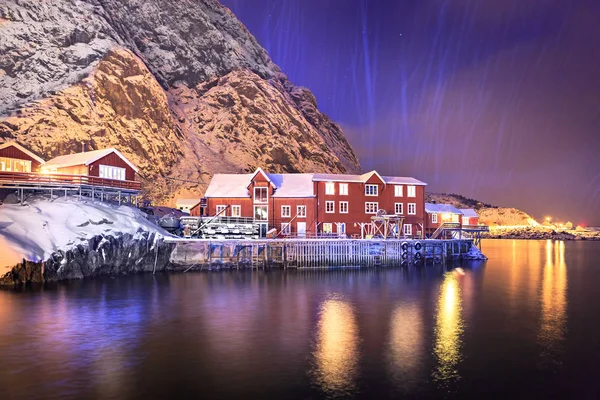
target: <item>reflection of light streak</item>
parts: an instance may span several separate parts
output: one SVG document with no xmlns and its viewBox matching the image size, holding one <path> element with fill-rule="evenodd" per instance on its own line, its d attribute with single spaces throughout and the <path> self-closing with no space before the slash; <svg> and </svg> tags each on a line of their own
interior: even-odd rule
<svg viewBox="0 0 600 400">
<path fill-rule="evenodd" d="M 315 353 L 318 380 L 323 389 L 332 392 L 344 392 L 353 389 L 357 363 L 358 330 L 352 307 L 346 301 L 335 299 L 325 300 L 321 307 L 320 320 L 318 326 L 317 349 Z"/>
<path fill-rule="evenodd" d="M 556 356 L 565 335 L 567 299 L 567 270 L 564 256 L 565 250 L 565 245 L 563 241 L 553 243 L 550 239 L 546 244 L 546 261 L 543 274 L 543 278 L 541 294 L 541 303 L 540 342 L 544 348 L 544 356 L 551 360 Z"/>
<path fill-rule="evenodd" d="M 434 352 L 437 358 L 438 364 L 433 374 L 435 379 L 444 381 L 458 377 L 458 373 L 456 369 L 461 357 L 460 353 L 461 339 L 460 337 L 463 330 L 462 315 L 462 308 L 460 288 L 456 276 L 451 273 L 447 273 L 443 282 L 438 300 L 436 320 Z"/>
<path fill-rule="evenodd" d="M 423 334 L 423 323 L 420 311 L 417 306 L 407 306 L 403 305 L 397 307 L 392 316 L 391 322 L 390 343 L 389 342 L 392 371 L 399 383 L 405 384 L 418 384 L 418 368 L 421 363 L 421 357 Z"/>
</svg>

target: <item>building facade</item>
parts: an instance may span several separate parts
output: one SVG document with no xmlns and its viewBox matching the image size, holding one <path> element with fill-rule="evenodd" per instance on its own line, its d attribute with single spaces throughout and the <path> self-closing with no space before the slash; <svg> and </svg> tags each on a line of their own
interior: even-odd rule
<svg viewBox="0 0 600 400">
<path fill-rule="evenodd" d="M 95 177 L 123 181 L 135 181 L 138 170 L 124 155 L 114 148 L 97 150 L 61 156 L 57 157 L 46 162 L 42 168 L 42 172 L 51 173 L 77 175 Z"/>
<path fill-rule="evenodd" d="M 0 172 L 39 172 L 42 166 L 45 162 L 44 160 L 16 142 L 9 142 L 0 145 Z"/>
<path fill-rule="evenodd" d="M 403 216 L 404 220 L 401 235 L 409 237 L 423 237 L 425 230 L 425 183 L 412 178 L 381 176 L 375 171 L 360 175 L 326 174 L 268 174 L 261 169 L 251 174 L 215 174 L 205 194 L 205 215 L 215 215 L 245 217 L 250 217 L 260 224 L 262 234 L 274 228 L 281 235 L 302 236 L 311 236 L 322 234 L 357 236 L 361 234 L 361 224 L 370 223 L 371 217 L 382 214 Z M 192 215 L 200 215 L 199 205 L 191 211 Z"/>
<path fill-rule="evenodd" d="M 425 233 L 428 238 L 431 235 L 441 226 L 446 223 L 458 224 L 462 228 L 462 220 L 463 214 L 459 209 L 449 204 L 441 204 L 425 203 L 425 208 L 427 216 Z"/>
</svg>

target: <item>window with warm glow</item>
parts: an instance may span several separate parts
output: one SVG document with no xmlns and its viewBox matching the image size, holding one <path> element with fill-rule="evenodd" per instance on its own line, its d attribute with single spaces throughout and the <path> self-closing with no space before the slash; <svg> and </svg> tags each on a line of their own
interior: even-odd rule
<svg viewBox="0 0 600 400">
<path fill-rule="evenodd" d="M 255 187 L 254 190 L 254 203 L 267 203 L 268 201 L 268 188 L 266 187 Z"/>
<path fill-rule="evenodd" d="M 365 213 L 368 214 L 376 214 L 378 209 L 378 203 L 376 202 L 366 202 L 365 205 Z"/>
<path fill-rule="evenodd" d="M 227 207 L 226 205 L 217 205 L 216 208 L 216 215 L 220 216 L 224 216 L 226 215 L 226 211 L 225 211 Z"/>
<path fill-rule="evenodd" d="M 407 205 L 408 209 L 408 214 L 411 215 L 416 215 L 416 203 L 410 203 Z"/>
<path fill-rule="evenodd" d="M 339 194 L 342 195 L 348 195 L 348 184 L 346 183 L 340 183 L 339 186 Z"/>
<path fill-rule="evenodd" d="M 365 195 L 368 196 L 377 196 L 378 194 L 378 186 L 373 184 L 369 184 L 365 185 Z"/>
<path fill-rule="evenodd" d="M 334 213 L 335 211 L 335 202 L 333 201 L 326 201 L 326 213 Z"/>
<path fill-rule="evenodd" d="M 291 216 L 291 206 L 287 205 L 283 205 L 282 207 L 281 205 L 281 217 L 286 218 L 292 217 Z"/>
<path fill-rule="evenodd" d="M 326 182 L 325 187 L 325 194 L 328 195 L 334 195 L 335 193 L 335 183 L 331 182 Z"/>
<path fill-rule="evenodd" d="M 340 203 L 339 201 L 340 209 L 340 213 L 348 213 L 348 202 L 346 201 L 341 201 Z"/>
<path fill-rule="evenodd" d="M 401 185 L 395 185 L 394 189 L 395 195 L 395 197 L 402 197 L 403 195 L 403 186 Z"/>
<path fill-rule="evenodd" d="M 323 223 L 323 232 L 326 233 L 332 233 L 333 229 L 332 231 L 333 224 L 331 223 Z"/>
<path fill-rule="evenodd" d="M 234 217 L 241 217 L 241 206 L 239 205 L 234 205 L 232 206 L 231 207 L 231 216 Z"/>
<path fill-rule="evenodd" d="M 416 197 L 416 186 L 407 186 L 407 196 L 410 197 Z"/>
</svg>

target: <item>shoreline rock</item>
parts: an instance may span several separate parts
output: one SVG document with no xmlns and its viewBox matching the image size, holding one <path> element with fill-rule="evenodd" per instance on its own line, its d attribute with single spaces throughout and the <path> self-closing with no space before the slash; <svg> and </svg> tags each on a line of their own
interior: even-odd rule
<svg viewBox="0 0 600 400">
<path fill-rule="evenodd" d="M 508 228 L 502 227 L 490 227 L 490 232 L 482 234 L 482 238 L 487 239 L 509 239 L 532 240 L 557 240 L 580 241 L 600 241 L 600 232 L 590 231 L 566 230 L 555 230 L 550 228 L 536 227 Z"/>
</svg>

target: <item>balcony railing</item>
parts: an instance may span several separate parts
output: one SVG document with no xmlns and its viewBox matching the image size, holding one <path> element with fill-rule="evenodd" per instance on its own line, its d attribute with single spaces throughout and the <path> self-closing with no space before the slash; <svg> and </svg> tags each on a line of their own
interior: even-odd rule
<svg viewBox="0 0 600 400">
<path fill-rule="evenodd" d="M 47 185 L 58 186 L 62 185 L 81 186 L 107 187 L 131 190 L 141 190 L 141 183 L 137 181 L 126 181 L 89 176 L 81 175 L 59 174 L 51 174 L 27 172 L 14 172 L 0 171 L 0 185 L 4 183 L 8 183 L 24 185 Z"/>
</svg>

